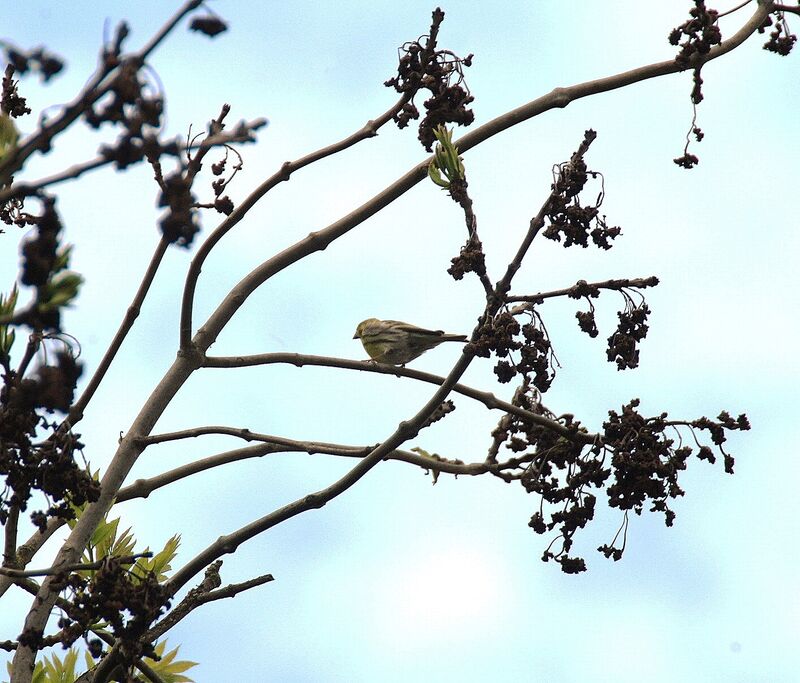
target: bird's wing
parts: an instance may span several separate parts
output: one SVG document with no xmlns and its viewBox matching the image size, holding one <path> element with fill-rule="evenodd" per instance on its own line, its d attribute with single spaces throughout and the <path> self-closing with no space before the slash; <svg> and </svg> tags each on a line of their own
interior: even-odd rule
<svg viewBox="0 0 800 683">
<path fill-rule="evenodd" d="M 400 321 L 385 321 L 386 323 L 395 324 L 400 329 L 406 332 L 412 333 L 420 335 L 441 336 L 445 333 L 441 330 L 432 330 L 420 327 Z"/>
</svg>

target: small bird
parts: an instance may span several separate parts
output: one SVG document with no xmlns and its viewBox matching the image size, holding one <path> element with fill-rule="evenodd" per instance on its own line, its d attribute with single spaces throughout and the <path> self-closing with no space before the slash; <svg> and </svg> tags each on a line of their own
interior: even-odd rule
<svg viewBox="0 0 800 683">
<path fill-rule="evenodd" d="M 429 330 L 399 321 L 370 318 L 360 322 L 352 339 L 360 339 L 369 356 L 377 362 L 393 365 L 404 365 L 428 350 L 446 341 L 467 342 L 467 335 L 447 334 L 440 330 Z"/>
</svg>

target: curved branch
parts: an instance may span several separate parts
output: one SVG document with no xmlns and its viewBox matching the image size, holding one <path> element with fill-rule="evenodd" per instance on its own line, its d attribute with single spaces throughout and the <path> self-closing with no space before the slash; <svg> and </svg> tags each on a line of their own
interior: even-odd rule
<svg viewBox="0 0 800 683">
<path fill-rule="evenodd" d="M 318 509 L 353 486 L 385 457 L 403 443 L 417 434 L 427 419 L 445 399 L 472 361 L 472 356 L 462 354 L 447 377 L 431 398 L 411 419 L 400 423 L 395 431 L 384 441 L 375 448 L 346 474 L 326 488 L 305 496 L 280 508 L 226 536 L 222 536 L 187 563 L 164 585 L 172 596 L 196 574 L 222 555 L 233 552 L 240 544 L 281 523 L 311 509 Z"/>
<path fill-rule="evenodd" d="M 173 609 L 167 615 L 144 634 L 142 642 L 154 642 L 188 615 L 195 609 L 206 603 L 222 599 L 235 597 L 237 594 L 273 581 L 274 577 L 270 573 L 239 583 L 231 584 L 215 590 L 206 591 L 200 586 L 194 589 Z"/>
<path fill-rule="evenodd" d="M 290 449 L 267 443 L 232 450 L 195 461 L 148 479 L 138 479 L 130 485 L 120 489 L 115 499 L 115 504 L 139 498 L 146 498 L 154 491 L 191 475 L 229 463 L 259 457 Z"/>
<path fill-rule="evenodd" d="M 288 181 L 292 173 L 308 165 L 339 152 L 367 138 L 376 136 L 378 130 L 397 114 L 410 99 L 406 94 L 386 112 L 376 119 L 368 121 L 363 127 L 346 138 L 291 162 L 285 162 L 278 171 L 256 188 L 208 237 L 199 248 L 190 265 L 185 282 L 180 317 L 180 349 L 187 349 L 190 343 L 192 323 L 192 311 L 195 291 L 202 266 L 212 249 L 244 216 L 264 195 L 281 182 Z"/>
<path fill-rule="evenodd" d="M 514 257 L 508 266 L 503 278 L 497 284 L 494 291 L 497 301 L 505 301 L 506 296 L 510 289 L 511 281 L 521 266 L 523 260 L 540 229 L 544 226 L 545 218 L 550 210 L 552 204 L 562 191 L 555 182 L 547 199 L 542 205 L 538 213 L 531 220 L 527 231 Z M 584 138 L 577 150 L 571 157 L 568 166 L 575 166 L 583 157 L 597 136 L 597 133 L 591 130 L 586 130 Z"/>
<path fill-rule="evenodd" d="M 187 0 L 185 3 L 173 16 L 148 42 L 139 52 L 137 56 L 143 62 L 158 46 L 187 14 L 197 8 L 202 4 L 203 0 Z"/>
<path fill-rule="evenodd" d="M 83 563 L 78 563 L 71 565 L 62 566 L 57 569 L 54 567 L 36 570 L 23 570 L 4 567 L 0 567 L 0 575 L 8 576 L 14 579 L 18 579 L 63 574 L 74 571 L 97 570 L 101 569 L 108 559 L 104 558 L 95 562 Z M 149 551 L 132 555 L 115 556 L 114 559 L 123 564 L 133 564 L 138 558 L 153 558 L 153 553 Z"/>
<path fill-rule="evenodd" d="M 462 154 L 489 138 L 519 123 L 555 108 L 564 108 L 574 101 L 593 95 L 614 90 L 642 81 L 696 68 L 723 55 L 739 46 L 762 25 L 767 16 L 775 9 L 775 3 L 770 0 L 763 0 L 748 21 L 734 35 L 713 48 L 705 55 L 694 55 L 685 66 L 681 66 L 673 59 L 637 68 L 618 74 L 566 87 L 557 87 L 549 93 L 499 116 L 476 129 L 464 135 L 454 143 Z"/>
<path fill-rule="evenodd" d="M 231 463 L 278 453 L 292 452 L 328 455 L 363 459 L 371 452 L 373 447 L 360 447 L 314 442 L 305 442 L 266 435 L 257 435 L 263 438 L 264 443 L 232 450 L 196 460 L 148 479 L 140 479 L 121 489 L 114 502 L 119 503 L 139 498 L 146 498 L 154 491 L 198 473 Z M 434 459 L 403 450 L 394 450 L 383 459 L 404 462 L 439 473 L 469 476 L 477 476 L 489 472 L 490 468 L 484 463 L 466 463 L 444 459 Z M 212 428 L 206 433 L 227 433 L 226 428 Z M 494 468 L 499 471 L 507 467 L 506 462 Z M 186 430 L 191 432 L 200 430 Z"/>
<path fill-rule="evenodd" d="M 59 172 L 32 182 L 21 181 L 0 190 L 0 203 L 13 199 L 26 197 L 37 194 L 42 188 L 69 180 L 76 179 L 85 173 L 112 163 L 114 159 L 99 156 L 94 159 L 73 165 Z"/>
<path fill-rule="evenodd" d="M 223 357 L 207 356 L 203 367 L 216 368 L 236 368 L 279 363 L 301 367 L 305 365 L 325 367 L 332 367 L 405 377 L 440 386 L 446 379 L 438 375 L 408 368 L 375 363 L 374 361 L 356 361 L 347 359 L 292 353 L 266 353 L 243 356 L 235 356 Z M 491 410 L 495 409 L 505 411 L 525 421 L 539 425 L 553 431 L 566 438 L 586 443 L 593 443 L 597 435 L 572 431 L 560 423 L 514 405 L 500 399 L 490 392 L 479 390 L 457 382 L 452 391 L 478 401 Z"/>
<path fill-rule="evenodd" d="M 152 283 L 163 258 L 169 246 L 169 242 L 162 237 L 158 244 L 138 289 L 115 335 L 88 384 L 77 401 L 71 406 L 68 416 L 60 427 L 65 428 L 73 426 L 83 418 L 84 411 L 103 379 L 127 335 L 141 312 L 141 307 Z"/>
<path fill-rule="evenodd" d="M 59 529 L 65 525 L 66 521 L 58 517 L 50 517 L 44 531 L 35 531 L 26 542 L 22 544 L 16 549 L 15 560 L 16 566 L 20 568 L 24 568 L 52 535 Z M 6 576 L 0 575 L 0 599 L 8 589 L 14 583 Z"/>
</svg>

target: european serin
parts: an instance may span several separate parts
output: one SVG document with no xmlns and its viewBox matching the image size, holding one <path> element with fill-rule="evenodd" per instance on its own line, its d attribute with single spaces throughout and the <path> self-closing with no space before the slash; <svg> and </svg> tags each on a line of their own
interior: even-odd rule
<svg viewBox="0 0 800 683">
<path fill-rule="evenodd" d="M 359 323 L 353 338 L 360 339 L 369 356 L 377 362 L 394 365 L 404 365 L 428 350 L 446 341 L 467 342 L 466 335 L 447 334 L 440 330 L 429 330 L 399 321 L 370 318 Z"/>
</svg>

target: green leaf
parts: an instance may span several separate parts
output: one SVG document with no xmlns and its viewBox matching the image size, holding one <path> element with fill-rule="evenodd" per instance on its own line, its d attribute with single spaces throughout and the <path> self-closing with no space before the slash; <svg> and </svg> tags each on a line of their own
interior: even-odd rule
<svg viewBox="0 0 800 683">
<path fill-rule="evenodd" d="M 10 293 L 5 296 L 0 294 L 0 315 L 6 315 L 13 314 L 17 302 L 18 294 L 18 289 L 16 284 L 14 284 Z"/>
<path fill-rule="evenodd" d="M 52 272 L 55 273 L 68 268 L 70 258 L 72 253 L 73 245 L 64 245 L 57 253 Z"/>
<path fill-rule="evenodd" d="M 0 163 L 8 153 L 16 148 L 19 135 L 15 123 L 7 113 L 0 113 Z"/>
<path fill-rule="evenodd" d="M 47 674 L 45 670 L 44 666 L 41 662 L 37 662 L 34 669 L 34 674 L 32 679 L 32 683 L 47 683 Z M 9 665 L 9 677 L 11 673 L 10 668 L 10 662 Z"/>
<path fill-rule="evenodd" d="M 63 661 L 53 652 L 50 657 L 45 656 L 43 663 L 43 671 L 44 677 L 40 680 L 44 683 L 74 683 L 77 676 L 75 669 L 78 657 L 78 650 L 74 648 L 70 648 L 65 655 Z"/>
<path fill-rule="evenodd" d="M 431 161 L 428 167 L 428 175 L 433 182 L 439 186 L 446 189 L 450 187 L 450 183 L 443 179 L 439 170 L 435 163 L 435 161 Z"/>
<path fill-rule="evenodd" d="M 79 288 L 84 280 L 80 275 L 71 271 L 64 271 L 55 275 L 44 285 L 39 290 L 38 294 L 39 298 L 37 306 L 40 311 L 44 312 L 67 305 L 77 296 Z"/>
<path fill-rule="evenodd" d="M 110 521 L 104 518 L 98 525 L 92 535 L 83 556 L 82 561 L 87 563 L 94 562 L 111 555 L 124 556 L 134 554 L 135 540 L 129 527 L 118 537 L 118 527 L 120 519 L 116 518 Z M 94 572 L 89 570 L 81 570 L 80 575 L 89 576 Z"/>
<path fill-rule="evenodd" d="M 452 131 L 439 124 L 434 130 L 434 134 L 438 142 L 434 151 L 434 158 L 432 162 L 443 175 L 451 182 L 456 179 L 465 179 L 465 171 L 462 158 L 458 154 L 457 148 L 452 142 Z M 429 174 L 433 178 L 429 166 Z"/>
<path fill-rule="evenodd" d="M 0 325 L 0 359 L 8 359 L 9 353 L 15 338 L 15 332 L 13 328 L 10 330 L 8 325 Z M 15 283 L 10 293 L 6 296 L 0 295 L 0 316 L 9 316 L 14 314 L 18 296 L 18 289 Z"/>
<path fill-rule="evenodd" d="M 194 666 L 198 666 L 196 662 L 185 660 L 174 661 L 179 651 L 179 646 L 165 655 L 166 643 L 166 639 L 156 645 L 154 649 L 160 660 L 156 661 L 145 657 L 144 660 L 159 676 L 166 683 L 192 683 L 194 680 L 181 674 Z"/>
<path fill-rule="evenodd" d="M 167 574 L 171 569 L 170 562 L 176 557 L 178 548 L 181 540 L 181 536 L 176 534 L 167 541 L 163 549 L 151 558 L 141 558 L 136 562 L 135 574 L 141 576 L 151 571 L 156 575 L 159 582 L 164 582 L 167 578 Z"/>
</svg>

